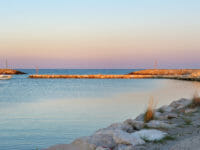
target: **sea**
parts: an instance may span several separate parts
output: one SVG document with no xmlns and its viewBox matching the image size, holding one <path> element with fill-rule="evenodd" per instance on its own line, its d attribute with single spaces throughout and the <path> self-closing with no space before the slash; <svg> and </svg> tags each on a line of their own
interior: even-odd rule
<svg viewBox="0 0 200 150">
<path fill-rule="evenodd" d="M 163 79 L 30 79 L 28 76 L 37 72 L 33 69 L 20 69 L 19 70 L 28 73 L 24 75 L 15 75 L 9 80 L 0 80 L 0 150 L 38 150 L 46 148 L 56 144 L 66 144 L 71 142 L 77 138 L 83 136 L 88 136 L 97 130 L 108 126 L 113 123 L 121 122 L 127 119 L 131 118 L 133 119 L 141 113 L 143 113 L 148 105 L 149 99 L 153 98 L 156 106 L 167 105 L 173 101 L 182 98 L 191 98 L 195 92 L 200 90 L 200 82 L 186 81 Z M 40 69 L 38 74 L 125 74 L 138 70 L 134 69 Z"/>
</svg>

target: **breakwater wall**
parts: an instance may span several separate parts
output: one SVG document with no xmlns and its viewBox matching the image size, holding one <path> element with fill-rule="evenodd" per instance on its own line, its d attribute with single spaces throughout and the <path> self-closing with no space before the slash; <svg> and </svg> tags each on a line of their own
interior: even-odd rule
<svg viewBox="0 0 200 150">
<path fill-rule="evenodd" d="M 200 81 L 200 70 L 198 69 L 151 69 L 147 70 L 143 70 L 134 72 L 128 74 L 120 75 L 114 75 L 102 74 L 84 75 L 46 75 L 39 75 L 41 74 L 30 75 L 29 78 L 38 79 L 38 78 L 43 79 L 47 79 L 51 78 L 54 79 L 58 78 L 75 79 L 144 79 L 148 78 L 157 79 L 170 79 L 185 80 L 196 81 Z"/>
<path fill-rule="evenodd" d="M 135 71 L 128 74 L 131 75 L 161 75 L 170 76 L 174 75 L 172 76 L 179 75 L 190 75 L 194 73 L 198 73 L 199 72 L 200 74 L 200 69 L 144 69 L 146 70 Z"/>
<path fill-rule="evenodd" d="M 152 76 L 150 75 L 144 75 L 146 76 L 142 75 L 108 75 L 96 74 L 94 75 L 30 75 L 29 78 L 42 78 L 40 79 L 45 78 L 43 79 L 48 78 L 65 78 L 80 79 L 129 79 L 144 78 L 152 78 Z"/>
</svg>

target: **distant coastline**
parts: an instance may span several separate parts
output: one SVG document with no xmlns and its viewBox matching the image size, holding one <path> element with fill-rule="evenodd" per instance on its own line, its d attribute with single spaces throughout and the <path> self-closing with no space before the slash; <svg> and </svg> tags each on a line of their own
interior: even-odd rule
<svg viewBox="0 0 200 150">
<path fill-rule="evenodd" d="M 26 73 L 16 70 L 12 69 L 0 69 L 0 74 L 14 75 L 26 74 Z"/>
</svg>

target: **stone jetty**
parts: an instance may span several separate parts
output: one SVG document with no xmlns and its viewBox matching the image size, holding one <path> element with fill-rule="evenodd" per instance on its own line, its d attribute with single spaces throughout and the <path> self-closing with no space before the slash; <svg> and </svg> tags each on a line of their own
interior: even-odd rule
<svg viewBox="0 0 200 150">
<path fill-rule="evenodd" d="M 200 81 L 200 69 L 146 69 L 148 70 L 143 70 L 132 72 L 128 74 L 120 75 L 113 75 L 103 74 L 85 75 L 47 75 L 43 74 L 43 75 L 40 74 L 30 75 L 29 78 L 38 78 L 42 79 L 49 78 L 63 78 L 70 79 L 68 78 L 77 79 L 136 79 L 155 78 L 159 78 L 170 79 L 187 80 L 191 80 Z"/>
<path fill-rule="evenodd" d="M 29 78 L 66 78 L 81 79 L 129 79 L 140 78 L 144 78 L 143 75 L 107 75 L 99 74 L 95 74 L 93 75 L 30 75 Z M 147 77 L 152 78 L 152 76 L 150 75 L 149 75 L 145 76 L 146 79 Z"/>
<path fill-rule="evenodd" d="M 45 150 L 197 150 L 200 145 L 199 141 L 200 137 L 200 110 L 199 106 L 194 106 L 192 100 L 186 99 L 184 98 L 173 102 L 169 105 L 163 106 L 159 108 L 154 110 L 154 118 L 148 122 L 144 122 L 144 117 L 145 113 L 140 115 L 134 119 L 131 118 L 119 123 L 115 123 L 105 128 L 100 129 L 90 136 L 82 137 L 75 140 L 69 144 L 61 144 L 49 147 Z"/>
<path fill-rule="evenodd" d="M 129 75 L 161 75 L 166 76 L 170 75 L 168 76 L 179 75 L 191 75 L 193 73 L 200 72 L 200 69 L 144 69 L 146 70 L 142 70 L 129 73 Z"/>
<path fill-rule="evenodd" d="M 14 75 L 25 74 L 27 73 L 25 73 L 17 70 L 9 69 L 0 69 L 0 74 Z"/>
</svg>

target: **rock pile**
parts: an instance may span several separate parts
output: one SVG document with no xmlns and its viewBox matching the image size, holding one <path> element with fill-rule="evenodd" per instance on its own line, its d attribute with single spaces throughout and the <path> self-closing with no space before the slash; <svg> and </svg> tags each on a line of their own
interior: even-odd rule
<svg viewBox="0 0 200 150">
<path fill-rule="evenodd" d="M 171 122 L 171 119 L 177 118 L 181 117 L 179 112 L 194 112 L 194 110 L 187 107 L 193 102 L 190 100 L 185 99 L 181 99 L 173 102 L 168 106 L 163 106 L 155 110 L 155 115 L 154 119 L 146 123 L 144 121 L 144 114 L 142 114 L 135 119 L 128 119 L 121 123 L 116 123 L 112 124 L 106 128 L 101 129 L 97 131 L 91 136 L 83 137 L 77 139 L 70 144 L 56 145 L 49 148 L 46 150 L 128 150 L 145 149 L 144 144 L 148 142 L 148 143 L 152 143 L 161 141 L 169 136 L 166 131 L 177 127 L 177 124 Z"/>
</svg>

